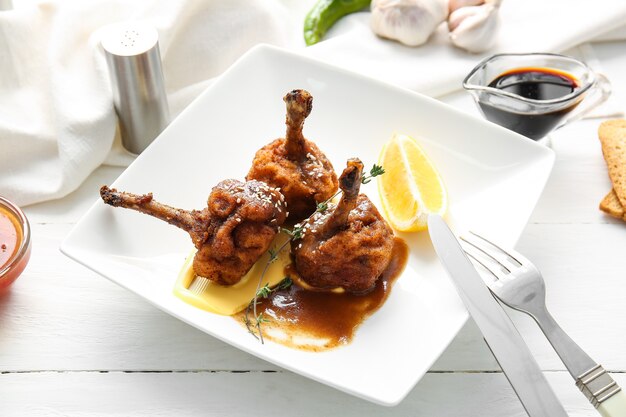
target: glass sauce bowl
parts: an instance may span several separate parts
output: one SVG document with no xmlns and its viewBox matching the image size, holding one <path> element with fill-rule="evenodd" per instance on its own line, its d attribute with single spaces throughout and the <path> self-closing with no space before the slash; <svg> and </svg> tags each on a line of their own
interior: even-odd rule
<svg viewBox="0 0 626 417">
<path fill-rule="evenodd" d="M 31 248 L 31 232 L 28 220 L 20 208 L 5 198 L 0 196 L 0 293 L 4 292 L 19 276 L 23 271 L 27 264 L 30 258 Z"/>
<path fill-rule="evenodd" d="M 563 55 L 548 53 L 510 53 L 494 55 L 483 60 L 469 73 L 463 82 L 463 88 L 471 94 L 484 117 L 488 120 L 535 140 L 542 139 L 552 131 L 580 118 L 607 99 L 611 92 L 610 82 L 601 74 L 596 72 L 579 60 Z M 567 74 L 575 82 L 576 86 L 571 93 L 553 99 L 535 99 L 491 86 L 493 81 L 508 73 L 529 69 Z"/>
</svg>

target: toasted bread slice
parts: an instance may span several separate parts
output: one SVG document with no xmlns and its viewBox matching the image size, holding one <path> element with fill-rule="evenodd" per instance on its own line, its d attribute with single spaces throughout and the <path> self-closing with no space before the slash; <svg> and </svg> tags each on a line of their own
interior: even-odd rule
<svg viewBox="0 0 626 417">
<path fill-rule="evenodd" d="M 626 220 L 626 213 L 619 200 L 613 188 L 603 199 L 600 204 L 599 208 L 606 213 L 614 217 Z"/>
<path fill-rule="evenodd" d="M 613 189 L 622 207 L 626 207 L 626 120 L 622 119 L 616 119 L 603 122 L 600 126 L 598 132 L 599 138 L 601 142 L 603 155 L 608 167 L 609 176 L 613 185 Z"/>
</svg>

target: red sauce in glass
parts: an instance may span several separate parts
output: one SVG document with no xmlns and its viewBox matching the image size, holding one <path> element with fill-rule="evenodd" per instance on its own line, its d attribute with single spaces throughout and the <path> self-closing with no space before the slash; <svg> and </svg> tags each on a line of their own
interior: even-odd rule
<svg viewBox="0 0 626 417">
<path fill-rule="evenodd" d="M 25 268 L 30 256 L 30 235 L 28 222 L 24 216 L 5 206 L 5 200 L 0 197 L 0 295 L 10 284 L 15 281 Z"/>
<path fill-rule="evenodd" d="M 14 216 L 0 207 L 0 270 L 4 268 L 11 258 L 13 258 L 21 243 L 21 233 L 19 232 L 20 228 L 15 223 Z"/>
</svg>

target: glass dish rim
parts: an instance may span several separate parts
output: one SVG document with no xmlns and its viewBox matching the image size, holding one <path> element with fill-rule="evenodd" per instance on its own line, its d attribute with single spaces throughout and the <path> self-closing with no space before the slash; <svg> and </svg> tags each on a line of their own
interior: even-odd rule
<svg viewBox="0 0 626 417">
<path fill-rule="evenodd" d="M 575 58 L 565 55 L 553 53 L 542 53 L 536 52 L 534 53 L 501 53 L 489 56 L 480 61 L 468 74 L 464 79 L 462 85 L 464 89 L 470 92 L 475 91 L 482 91 L 509 98 L 534 105 L 547 105 L 560 104 L 571 101 L 585 93 L 595 84 L 596 78 L 595 72 L 585 63 Z M 468 80 L 475 75 L 477 71 L 491 61 L 503 57 L 508 57 L 510 56 L 543 56 L 563 58 L 572 61 L 581 66 L 589 72 L 590 76 L 590 80 L 584 85 L 569 94 L 559 98 L 547 100 L 541 100 L 526 98 L 519 95 L 488 86 L 484 86 L 472 83 Z"/>
<path fill-rule="evenodd" d="M 0 196 L 0 207 L 3 207 L 17 218 L 20 224 L 21 230 L 23 237 L 21 240 L 18 250 L 0 270 L 0 281 L 17 265 L 18 265 L 28 252 L 29 248 L 30 248 L 31 236 L 30 224 L 26 216 L 20 208 L 5 197 Z"/>
</svg>

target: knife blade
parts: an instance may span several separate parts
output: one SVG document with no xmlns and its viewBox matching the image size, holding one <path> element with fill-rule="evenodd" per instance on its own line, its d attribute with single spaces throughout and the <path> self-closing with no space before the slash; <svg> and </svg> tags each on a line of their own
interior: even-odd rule
<svg viewBox="0 0 626 417">
<path fill-rule="evenodd" d="M 548 383 L 527 346 L 511 320 L 493 296 L 472 264 L 465 254 L 453 233 L 442 218 L 437 215 L 430 215 L 428 219 L 428 230 L 436 252 L 440 260 L 453 282 L 463 302 L 482 333 L 486 342 L 526 411 L 530 417 L 566 417 L 567 414 Z"/>
</svg>

